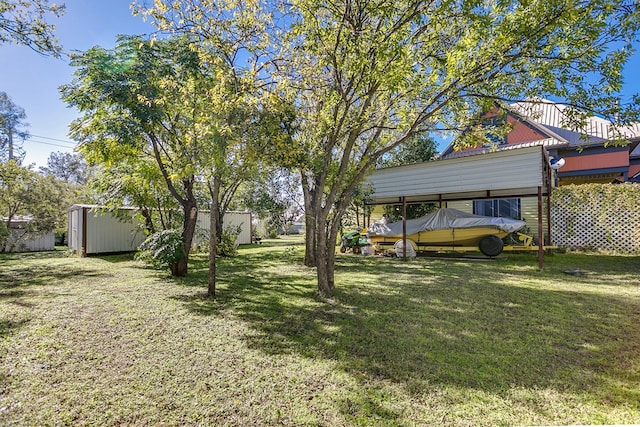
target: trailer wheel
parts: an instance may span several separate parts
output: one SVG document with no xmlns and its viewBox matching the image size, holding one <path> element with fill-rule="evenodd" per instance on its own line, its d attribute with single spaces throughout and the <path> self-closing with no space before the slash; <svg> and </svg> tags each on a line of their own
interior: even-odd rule
<svg viewBox="0 0 640 427">
<path fill-rule="evenodd" d="M 504 245 L 501 239 L 494 235 L 487 235 L 482 238 L 479 243 L 479 250 L 485 255 L 490 257 L 494 257 L 500 254 L 503 250 Z"/>
<path fill-rule="evenodd" d="M 340 253 L 345 253 L 347 249 L 348 248 L 344 245 L 341 245 L 339 251 L 340 249 Z"/>
</svg>

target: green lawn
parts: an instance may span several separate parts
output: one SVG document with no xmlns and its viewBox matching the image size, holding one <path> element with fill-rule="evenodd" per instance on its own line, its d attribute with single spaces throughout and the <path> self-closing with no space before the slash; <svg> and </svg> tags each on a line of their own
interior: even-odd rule
<svg viewBox="0 0 640 427">
<path fill-rule="evenodd" d="M 0 257 L 0 425 L 407 425 L 508 425 L 617 424 L 640 422 L 640 257 L 579 254 L 547 255 L 543 273 L 537 270 L 536 254 L 507 254 L 492 262 L 421 258 L 405 262 L 396 259 L 342 255 L 338 256 L 336 298 L 326 301 L 316 297 L 314 271 L 301 265 L 303 246 L 284 242 L 241 248 L 238 258 L 219 260 L 220 296 L 215 300 L 206 298 L 206 258 L 195 256 L 188 279 L 175 280 L 123 256 L 80 259 L 65 257 L 60 253 L 13 255 Z M 583 270 L 583 276 L 566 275 L 564 270 Z"/>
</svg>

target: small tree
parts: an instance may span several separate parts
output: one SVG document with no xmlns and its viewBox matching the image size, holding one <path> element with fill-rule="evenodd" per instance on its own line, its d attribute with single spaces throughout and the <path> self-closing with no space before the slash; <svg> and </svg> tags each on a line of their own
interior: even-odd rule
<svg viewBox="0 0 640 427">
<path fill-rule="evenodd" d="M 26 233 L 46 233 L 52 231 L 56 226 L 61 214 L 61 208 L 64 197 L 64 192 L 58 183 L 50 177 L 43 177 L 27 167 L 20 166 L 14 159 L 0 164 L 0 218 L 3 224 L 3 230 L 0 234 L 0 253 L 6 250 L 10 252 L 19 246 Z M 20 215 L 28 218 L 21 229 L 24 233 L 15 236 L 11 234 L 12 224 Z"/>
<path fill-rule="evenodd" d="M 137 37 L 121 37 L 115 49 L 111 50 L 95 47 L 84 53 L 75 55 L 71 64 L 77 67 L 75 81 L 61 88 L 64 101 L 80 110 L 83 116 L 72 123 L 70 133 L 82 143 L 79 148 L 89 161 L 101 164 L 106 170 L 124 162 L 131 166 L 147 166 L 146 160 L 153 160 L 167 190 L 182 208 L 183 216 L 182 237 L 184 257 L 180 258 L 172 268 L 173 275 L 182 276 L 187 274 L 189 254 L 196 227 L 198 208 L 196 187 L 201 176 L 198 168 L 201 158 L 208 154 L 206 142 L 211 129 L 211 111 L 206 104 L 207 94 L 215 83 L 213 71 L 203 65 L 203 58 L 188 38 L 176 38 L 160 41 L 152 41 Z"/>
<path fill-rule="evenodd" d="M 246 185 L 242 192 L 243 205 L 249 210 L 257 214 L 260 219 L 264 221 L 267 233 L 273 235 L 282 232 L 286 234 L 296 220 L 300 217 L 303 212 L 299 178 L 294 174 L 284 169 L 269 168 L 263 171 L 259 178 Z"/>
<path fill-rule="evenodd" d="M 252 179 L 258 172 L 258 157 L 266 141 L 265 137 L 268 130 L 277 130 L 270 124 L 279 117 L 271 112 L 272 104 L 260 98 L 269 82 L 265 81 L 263 52 L 271 47 L 267 27 L 272 15 L 257 1 L 237 2 L 215 2 L 156 0 L 151 6 L 144 2 L 136 2 L 134 12 L 149 17 L 159 30 L 182 33 L 197 40 L 205 61 L 215 72 L 217 79 L 215 87 L 211 87 L 206 102 L 210 125 L 206 141 L 208 153 L 201 158 L 201 172 L 207 183 L 211 207 L 208 292 L 210 296 L 215 296 L 216 282 L 216 259 L 217 247 L 222 234 L 224 213 L 242 182 Z"/>
</svg>

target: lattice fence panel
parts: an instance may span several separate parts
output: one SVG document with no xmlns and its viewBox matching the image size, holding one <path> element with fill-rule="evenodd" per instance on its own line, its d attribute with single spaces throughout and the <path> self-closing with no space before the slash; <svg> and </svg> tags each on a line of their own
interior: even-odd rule
<svg viewBox="0 0 640 427">
<path fill-rule="evenodd" d="M 590 249 L 632 253 L 640 253 L 640 185 L 634 184 L 589 184 L 591 185 L 564 186 L 554 190 L 551 207 L 552 231 L 552 238 L 555 245 L 575 249 Z"/>
</svg>

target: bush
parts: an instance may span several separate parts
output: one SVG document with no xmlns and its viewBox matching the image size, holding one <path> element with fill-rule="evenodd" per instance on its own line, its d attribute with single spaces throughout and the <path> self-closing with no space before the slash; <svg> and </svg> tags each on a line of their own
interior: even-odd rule
<svg viewBox="0 0 640 427">
<path fill-rule="evenodd" d="M 241 232 L 242 228 L 239 224 L 238 226 L 228 226 L 223 229 L 221 238 L 217 246 L 217 255 L 221 256 L 230 257 L 237 255 L 237 239 Z"/>
<path fill-rule="evenodd" d="M 140 245 L 139 250 L 135 258 L 148 263 L 157 269 L 170 269 L 172 265 L 185 256 L 184 249 L 184 245 L 182 239 L 181 231 L 177 229 L 171 229 L 158 232 L 151 235 Z"/>
<path fill-rule="evenodd" d="M 2 221 L 0 221 L 0 252 L 4 252 L 6 246 L 7 246 L 9 239 L 9 232 L 7 228 L 5 223 Z"/>
</svg>

